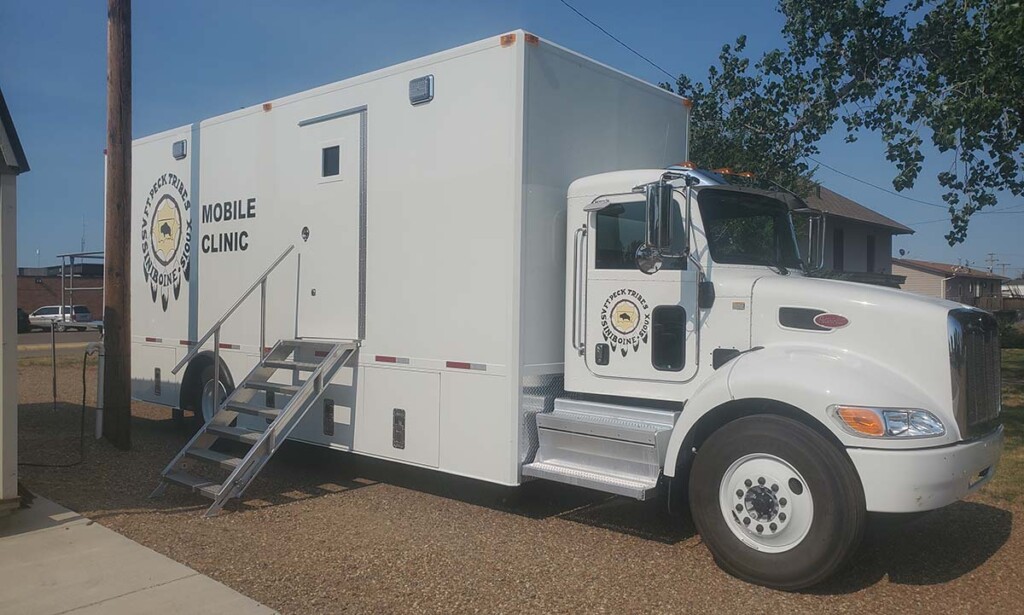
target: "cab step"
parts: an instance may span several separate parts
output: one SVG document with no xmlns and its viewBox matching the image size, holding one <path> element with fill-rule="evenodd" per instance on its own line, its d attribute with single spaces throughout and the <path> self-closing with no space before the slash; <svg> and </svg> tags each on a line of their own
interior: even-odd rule
<svg viewBox="0 0 1024 615">
<path fill-rule="evenodd" d="M 650 498 L 657 486 L 670 435 L 680 411 L 652 408 L 628 406 L 603 402 L 556 398 L 553 412 L 536 414 L 536 421 L 539 446 L 533 460 L 521 467 L 523 475 L 576 485 L 642 500 Z"/>
</svg>

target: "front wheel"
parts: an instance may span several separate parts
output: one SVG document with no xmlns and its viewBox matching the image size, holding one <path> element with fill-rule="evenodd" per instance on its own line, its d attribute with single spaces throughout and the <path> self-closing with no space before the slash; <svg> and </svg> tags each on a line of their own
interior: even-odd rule
<svg viewBox="0 0 1024 615">
<path fill-rule="evenodd" d="M 713 433 L 698 450 L 690 476 L 690 503 L 695 525 L 719 565 L 730 574 L 747 581 L 783 590 L 796 590 L 819 583 L 840 568 L 855 551 L 862 535 L 866 516 L 863 490 L 853 466 L 835 445 L 803 423 L 776 415 L 755 415 L 734 420 Z"/>
</svg>

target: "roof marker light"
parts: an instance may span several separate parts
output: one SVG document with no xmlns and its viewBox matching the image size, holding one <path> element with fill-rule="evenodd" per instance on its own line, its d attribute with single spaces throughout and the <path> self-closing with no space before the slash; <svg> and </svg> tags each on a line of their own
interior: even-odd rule
<svg viewBox="0 0 1024 615">
<path fill-rule="evenodd" d="M 516 41 L 516 33 L 508 33 L 510 34 L 505 34 L 500 37 L 500 45 L 503 47 L 508 47 L 514 45 Z"/>
</svg>

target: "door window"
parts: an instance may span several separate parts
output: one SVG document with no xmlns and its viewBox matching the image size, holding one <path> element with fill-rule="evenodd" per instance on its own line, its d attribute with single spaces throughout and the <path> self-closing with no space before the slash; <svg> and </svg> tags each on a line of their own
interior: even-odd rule
<svg viewBox="0 0 1024 615">
<path fill-rule="evenodd" d="M 636 251 L 645 242 L 645 203 L 640 201 L 612 205 L 596 213 L 595 269 L 632 270 L 637 269 L 635 257 Z M 671 252 L 681 252 L 684 244 L 684 231 L 681 216 L 678 207 L 672 207 L 672 239 Z M 663 269 L 678 270 L 685 268 L 685 258 L 665 257 Z"/>
<path fill-rule="evenodd" d="M 685 361 L 685 353 L 686 311 L 681 305 L 663 305 L 657 307 L 653 310 L 651 323 L 651 361 L 654 368 L 660 371 L 681 371 Z"/>
</svg>

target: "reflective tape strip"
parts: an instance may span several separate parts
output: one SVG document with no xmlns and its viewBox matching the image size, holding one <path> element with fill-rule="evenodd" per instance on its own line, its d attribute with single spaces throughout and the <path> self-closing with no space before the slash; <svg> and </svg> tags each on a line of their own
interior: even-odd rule
<svg viewBox="0 0 1024 615">
<path fill-rule="evenodd" d="M 446 367 L 454 369 L 461 369 L 485 371 L 486 369 L 486 365 L 466 362 L 452 361 L 446 361 Z"/>
<path fill-rule="evenodd" d="M 146 342 L 155 343 L 161 343 L 162 339 L 161 338 L 153 337 L 146 337 L 145 340 Z"/>
<path fill-rule="evenodd" d="M 195 344 L 195 342 L 190 340 L 179 340 L 179 344 L 185 346 L 190 346 Z"/>
<path fill-rule="evenodd" d="M 404 364 L 410 364 L 410 359 L 408 358 L 382 355 L 375 355 L 375 361 L 383 363 Z"/>
<path fill-rule="evenodd" d="M 236 350 L 240 349 L 240 345 L 236 344 L 220 343 L 218 348 L 225 349 L 232 349 Z"/>
</svg>

